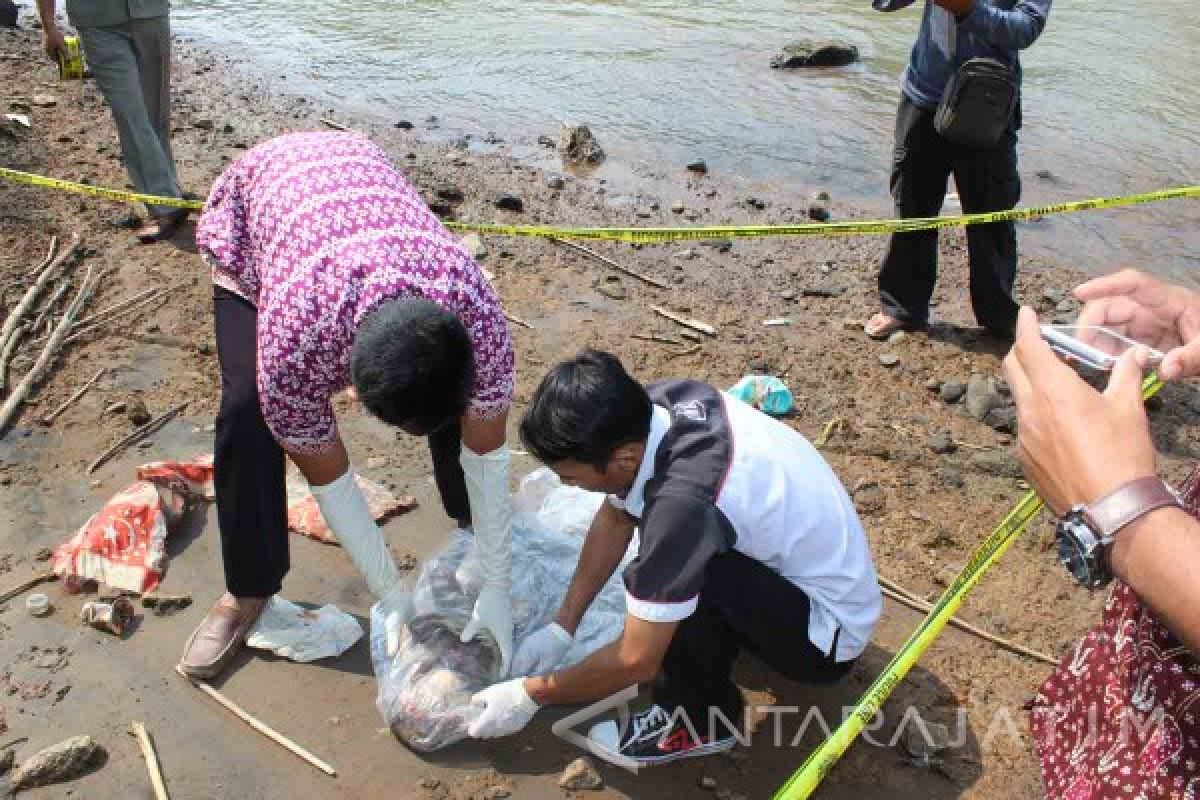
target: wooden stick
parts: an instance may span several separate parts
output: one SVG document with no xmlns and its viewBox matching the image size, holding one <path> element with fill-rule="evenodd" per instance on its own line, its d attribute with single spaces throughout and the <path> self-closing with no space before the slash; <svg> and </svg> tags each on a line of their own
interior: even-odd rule
<svg viewBox="0 0 1200 800">
<path fill-rule="evenodd" d="M 670 345 L 679 346 L 685 344 L 682 341 L 668 337 L 652 334 L 651 335 L 634 333 L 631 337 L 636 339 Z"/>
<path fill-rule="evenodd" d="M 55 581 L 58 577 L 54 572 L 45 572 L 32 577 L 20 584 L 3 592 L 0 596 L 0 603 L 4 603 L 21 594 L 43 583 Z"/>
<path fill-rule="evenodd" d="M 106 369 L 102 367 L 95 375 L 74 393 L 60 406 L 50 413 L 43 416 L 41 420 L 43 425 L 49 425 L 53 423 L 56 418 L 81 398 L 100 377 L 105 373 Z"/>
<path fill-rule="evenodd" d="M 79 312 L 87 302 L 94 290 L 98 280 L 95 276 L 97 265 L 93 264 L 88 270 L 83 284 L 61 319 L 33 365 L 0 408 L 0 432 L 6 430 L 15 417 L 29 392 L 53 359 L 63 344 L 63 340 Z"/>
<path fill-rule="evenodd" d="M 697 344 L 683 350 L 674 351 L 667 354 L 665 358 L 669 359 L 690 355 L 700 351 L 702 346 Z"/>
<path fill-rule="evenodd" d="M 505 317 L 511 322 L 527 329 L 534 329 L 534 326 L 513 314 L 509 312 L 505 311 Z"/>
<path fill-rule="evenodd" d="M 50 299 L 37 314 L 29 330 L 35 332 L 41 328 L 43 323 L 52 312 L 62 298 L 71 289 L 72 283 L 69 279 L 63 282 L 57 289 Z"/>
<path fill-rule="evenodd" d="M 190 683 L 215 700 L 249 726 L 330 776 L 336 776 L 336 770 L 331 766 L 291 740 L 249 714 L 204 681 L 193 680 L 177 665 L 176 670 Z"/>
<path fill-rule="evenodd" d="M 39 265 L 27 273 L 28 279 L 34 279 L 50 264 L 53 259 L 54 254 L 57 247 L 58 237 L 52 235 L 46 256 Z"/>
<path fill-rule="evenodd" d="M 325 125 L 336 130 L 350 132 L 355 132 L 354 129 L 329 118 L 321 117 L 320 122 Z"/>
<path fill-rule="evenodd" d="M 712 326 L 698 320 L 690 319 L 666 310 L 658 306 L 651 306 L 652 310 L 656 313 L 683 326 L 714 337 L 717 335 L 717 330 Z"/>
<path fill-rule="evenodd" d="M 166 789 L 156 753 L 148 732 L 143 723 L 134 720 L 131 724 L 131 732 L 137 738 L 141 752 L 146 763 L 155 794 L 156 800 L 169 800 L 169 795 Z"/>
<path fill-rule="evenodd" d="M 162 291 L 162 287 L 153 287 L 142 291 L 98 312 L 78 321 L 77 326 L 83 326 L 88 325 L 101 319 L 112 313 L 119 312 L 145 298 L 151 295 Z"/>
<path fill-rule="evenodd" d="M 90 474 L 117 454 L 146 436 L 157 431 L 173 418 L 186 407 L 188 403 L 183 403 L 166 412 L 137 429 L 113 445 L 86 468 L 86 473 Z"/>
<path fill-rule="evenodd" d="M 37 298 L 61 265 L 74 253 L 80 242 L 80 237 L 76 233 L 68 247 L 59 254 L 41 273 L 28 289 L 0 328 L 0 342 L 5 342 L 20 322 L 22 317 L 31 309 Z"/>
<path fill-rule="evenodd" d="M 1059 660 L 1006 639 L 979 628 L 956 617 L 952 617 L 947 621 L 950 625 L 996 645 L 1001 648 L 1057 667 Z M 908 591 L 880 576 L 879 581 L 884 595 L 914 610 L 927 613 L 933 609 L 933 605 L 912 595 Z"/>
<path fill-rule="evenodd" d="M 589 256 L 624 274 L 638 279 L 650 285 L 663 289 L 671 288 L 668 284 L 624 266 L 609 258 L 577 243 L 555 237 L 546 237 L 551 241 L 557 244 L 565 246 Z"/>
<path fill-rule="evenodd" d="M 4 389 L 7 383 L 7 373 L 10 361 L 19 343 L 21 338 L 30 327 L 27 323 L 21 323 L 12 333 L 7 341 L 3 342 L 2 350 L 0 348 L 0 390 Z"/>
</svg>

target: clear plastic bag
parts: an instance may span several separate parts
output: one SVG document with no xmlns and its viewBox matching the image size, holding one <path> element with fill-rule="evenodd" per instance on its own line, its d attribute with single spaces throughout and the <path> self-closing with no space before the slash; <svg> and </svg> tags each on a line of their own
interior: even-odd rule
<svg viewBox="0 0 1200 800">
<path fill-rule="evenodd" d="M 397 738 L 415 750 L 425 752 L 440 749 L 467 737 L 467 728 L 481 710 L 469 702 L 475 692 L 507 677 L 499 674 L 500 656 L 496 643 L 486 633 L 465 644 L 458 637 L 468 620 L 483 579 L 473 537 L 468 531 L 456 530 L 446 548 L 423 564 L 414 592 L 414 616 L 404 631 L 396 657 L 388 658 L 377 608 L 372 610 L 371 635 L 372 660 L 378 682 L 377 707 Z M 514 500 L 512 592 L 515 648 L 524 638 L 553 620 L 574 572 L 585 534 L 604 496 L 562 485 L 550 470 L 540 469 L 527 476 Z M 606 584 L 583 619 L 565 663 L 574 664 L 620 636 L 625 612 L 624 592 L 619 568 Z M 626 555 L 626 563 L 636 552 L 636 540 Z"/>
</svg>

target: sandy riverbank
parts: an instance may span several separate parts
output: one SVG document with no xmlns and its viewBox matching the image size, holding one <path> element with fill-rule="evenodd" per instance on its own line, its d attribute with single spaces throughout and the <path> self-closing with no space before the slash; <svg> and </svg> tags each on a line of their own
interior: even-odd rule
<svg viewBox="0 0 1200 800">
<path fill-rule="evenodd" d="M 595 244 L 594 249 L 673 287 L 665 290 L 610 273 L 599 262 L 545 242 L 487 237 L 485 263 L 510 312 L 533 327 L 514 327 L 520 369 L 519 410 L 547 365 L 585 345 L 611 349 L 643 379 L 687 375 L 725 386 L 759 369 L 785 377 L 797 395 L 798 412 L 789 422 L 812 439 L 841 417 L 824 450 L 863 512 L 880 572 L 923 596 L 935 598 L 975 545 L 1021 494 L 1007 434 L 975 419 L 925 385 L 997 373 L 1002 346 L 973 331 L 965 301 L 965 244 L 959 232 L 944 236 L 936 328 L 883 346 L 847 326 L 874 306 L 874 272 L 884 241 L 880 238 L 748 241 L 639 248 Z M 173 797 L 484 797 L 487 786 L 502 785 L 521 798 L 561 797 L 556 775 L 577 753 L 549 732 L 557 713 L 544 713 L 524 735 L 488 745 L 469 743 L 423 759 L 403 749 L 380 725 L 365 642 L 335 662 L 306 666 L 250 655 L 222 685 L 229 694 L 340 768 L 337 780 L 324 778 L 240 725 L 179 681 L 170 666 L 221 584 L 215 521 L 211 512 L 175 543 L 163 591 L 194 594 L 197 605 L 172 617 L 147 616 L 125 641 L 77 625 L 78 598 L 49 587 L 57 612 L 34 621 L 15 600 L 0 615 L 0 741 L 26 735 L 18 756 L 72 735 L 89 732 L 109 748 L 108 764 L 72 786 L 78 796 L 149 797 L 140 755 L 125 730 L 137 718 L 153 730 Z M 36 569 L 35 553 L 62 541 L 145 461 L 206 451 L 218 392 L 207 277 L 185 231 L 175 243 L 141 247 L 114 223 L 128 210 L 110 202 L 0 184 L 0 285 L 17 284 L 44 253 L 49 237 L 81 233 L 90 258 L 109 270 L 92 308 L 102 308 L 146 287 L 191 282 L 161 305 L 70 346 L 0 449 L 0 589 Z M 944 774 L 905 765 L 899 751 L 859 743 L 828 778 L 822 797 L 1037 797 L 1040 784 L 1020 708 L 1050 669 L 951 630 L 895 693 L 879 739 L 884 741 L 910 704 L 932 719 L 953 724 L 958 707 L 970 711 L 968 744 L 947 754 Z M 683 224 L 672 205 L 694 210 L 696 224 L 793 220 L 807 204 L 803 196 L 758 196 L 755 204 L 721 175 L 696 177 L 679 165 L 662 165 L 662 180 L 612 189 L 563 169 L 564 189 L 550 189 L 544 172 L 475 137 L 466 149 L 424 139 L 421 129 L 403 130 L 338 115 L 379 142 L 432 201 L 450 184 L 465 196 L 453 209 L 458 219 L 587 224 Z M 174 146 L 185 186 L 201 193 L 227 162 L 264 137 L 316 126 L 329 111 L 236 69 L 219 55 L 181 46 L 177 54 Z M 38 53 L 36 33 L 0 31 L 0 69 L 5 114 L 37 93 L 55 96 L 55 106 L 31 108 L 32 131 L 0 140 L 0 165 L 102 185 L 124 186 L 115 133 L 93 85 L 63 85 Z M 1043 519 L 980 585 L 962 616 L 1046 653 L 1060 655 L 1097 616 L 1102 599 L 1074 588 L 1054 562 L 1049 524 Z M 768 796 L 821 738 L 814 725 L 796 747 L 773 748 L 769 725 L 753 746 L 722 757 L 630 775 L 604 768 L 608 797 L 704 797 L 700 776 L 749 798 Z M 385 527 L 396 552 L 423 556 L 437 549 L 452 526 L 440 510 L 422 443 L 392 435 L 348 405 L 340 410 L 350 449 L 372 475 L 419 499 L 422 507 Z M 773 677 L 749 657 L 740 665 L 741 683 L 759 696 L 839 717 L 902 644 L 920 616 L 889 603 L 873 645 L 849 681 L 823 693 Z M 294 601 L 335 602 L 361 617 L 369 606 L 362 582 L 338 551 L 297 540 L 285 593 Z M 184 418 L 89 477 L 82 468 L 129 429 L 129 420 L 103 409 L 136 397 L 156 413 L 188 400 Z M 1175 477 L 1197 453 L 1197 417 L 1189 391 L 1173 386 L 1154 420 L 1166 470 Z M 1053 313 L 1054 297 L 1078 277 L 1066 271 L 1024 264 L 1021 295 Z M 720 333 L 696 348 L 649 306 L 664 306 L 715 325 Z M 103 365 L 108 377 L 48 429 L 33 424 Z M 54 673 L 39 666 L 42 651 L 63 647 L 67 665 Z M 988 748 L 982 746 L 1000 709 L 1006 709 L 1021 736 L 1010 738 L 1002 719 Z M 524 212 L 496 211 L 491 201 L 502 192 L 522 197 Z M 962 443 L 956 453 L 934 455 L 929 440 L 940 433 Z M 784 742 L 791 743 L 802 716 L 784 718 Z M 678 347 L 632 338 L 635 334 L 677 337 Z M 763 327 L 763 319 L 790 317 L 790 327 Z M 30 797 L 61 797 L 58 787 L 28 793 Z M 835 219 L 855 216 L 834 200 Z M 890 369 L 879 362 L 883 352 L 898 357 Z M 535 466 L 522 458 L 517 475 Z"/>
</svg>

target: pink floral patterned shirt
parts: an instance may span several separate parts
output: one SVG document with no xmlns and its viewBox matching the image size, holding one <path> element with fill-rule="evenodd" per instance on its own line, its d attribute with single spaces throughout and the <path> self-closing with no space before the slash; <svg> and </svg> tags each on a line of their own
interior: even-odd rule
<svg viewBox="0 0 1200 800">
<path fill-rule="evenodd" d="M 449 233 L 379 148 L 360 135 L 344 133 L 299 133 L 277 137 L 250 150 L 217 179 L 197 226 L 196 243 L 213 267 L 214 282 L 244 297 L 258 309 L 257 380 L 264 417 L 272 432 L 287 449 L 307 453 L 323 453 L 336 440 L 337 428 L 330 398 L 350 384 L 349 363 L 355 333 L 366 317 L 383 303 L 408 296 L 428 299 L 454 313 L 464 324 L 474 345 L 476 378 L 468 413 L 488 419 L 508 410 L 514 388 L 514 357 L 509 331 L 498 297 L 482 272 L 456 237 Z"/>
</svg>

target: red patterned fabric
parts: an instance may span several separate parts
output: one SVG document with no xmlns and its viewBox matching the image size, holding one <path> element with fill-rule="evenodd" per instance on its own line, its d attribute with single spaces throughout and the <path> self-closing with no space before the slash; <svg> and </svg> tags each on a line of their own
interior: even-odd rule
<svg viewBox="0 0 1200 800">
<path fill-rule="evenodd" d="M 1101 624 L 1085 636 L 1041 688 L 1032 705 L 1031 725 L 1041 765 L 1047 796 L 1053 800 L 1088 800 L 1145 799 L 1200 800 L 1200 663 L 1141 602 L 1130 587 L 1118 581 L 1109 596 Z M 1185 485 L 1182 492 L 1189 511 L 1200 518 L 1200 468 Z"/>
<path fill-rule="evenodd" d="M 95 580 L 112 588 L 141 593 L 153 591 L 161 581 L 165 568 L 168 527 L 180 518 L 190 502 L 213 499 L 212 456 L 206 455 L 189 462 L 158 462 L 144 465 L 137 470 L 138 481 L 116 495 L 69 540 L 55 550 L 52 565 L 53 571 L 66 580 L 69 586 L 77 586 L 87 580 Z"/>
</svg>

